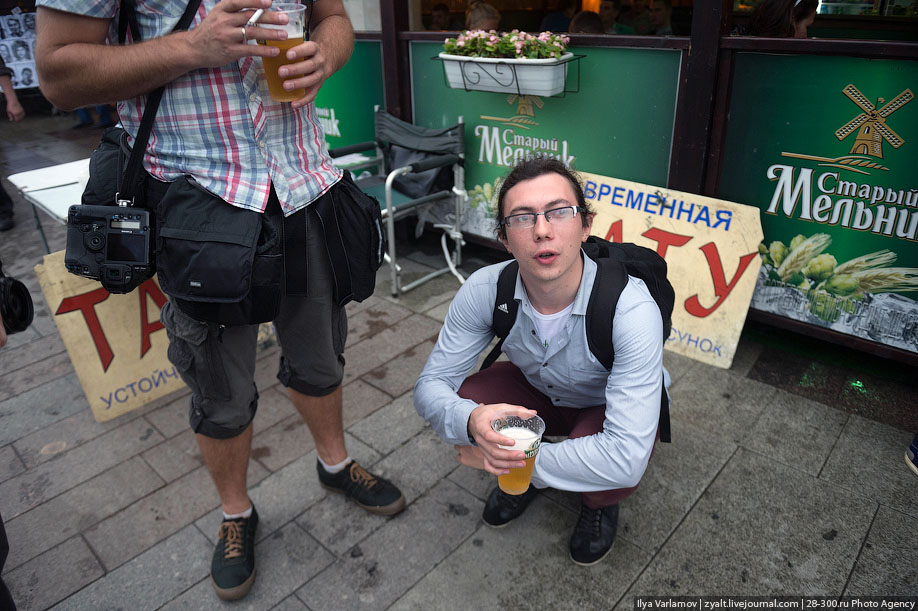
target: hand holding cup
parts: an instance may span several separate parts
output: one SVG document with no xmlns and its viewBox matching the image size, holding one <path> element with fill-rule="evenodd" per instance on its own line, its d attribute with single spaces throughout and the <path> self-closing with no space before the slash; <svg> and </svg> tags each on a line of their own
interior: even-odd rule
<svg viewBox="0 0 918 611">
<path fill-rule="evenodd" d="M 536 412 L 521 406 L 502 403 L 498 404 L 480 405 L 471 412 L 468 422 L 469 432 L 481 450 L 484 460 L 484 470 L 497 475 L 508 474 L 510 469 L 524 467 L 525 452 L 506 448 L 502 446 L 514 447 L 515 440 L 498 432 L 492 427 L 492 423 L 496 420 L 513 416 L 525 419 L 536 416 Z"/>
<path fill-rule="evenodd" d="M 284 40 L 287 36 L 285 31 L 280 29 L 271 29 L 271 26 L 282 27 L 288 22 L 286 14 L 267 11 L 260 17 L 256 26 L 247 26 L 248 22 L 256 11 L 269 8 L 272 4 L 272 0 L 223 0 L 214 6 L 198 26 L 192 29 L 185 34 L 190 52 L 191 69 L 222 66 L 246 56 L 274 57 L 282 53 L 278 48 L 265 45 L 248 45 L 249 40 Z"/>
</svg>

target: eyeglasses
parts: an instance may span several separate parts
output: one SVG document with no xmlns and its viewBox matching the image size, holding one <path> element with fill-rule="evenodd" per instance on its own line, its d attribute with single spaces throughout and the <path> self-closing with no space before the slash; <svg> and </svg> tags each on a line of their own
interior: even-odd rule
<svg viewBox="0 0 918 611">
<path fill-rule="evenodd" d="M 565 222 L 574 218 L 581 209 L 576 206 L 566 206 L 535 213 L 526 213 L 507 215 L 501 224 L 511 229 L 528 229 L 534 227 L 538 216 L 543 216 L 547 222 Z"/>
</svg>

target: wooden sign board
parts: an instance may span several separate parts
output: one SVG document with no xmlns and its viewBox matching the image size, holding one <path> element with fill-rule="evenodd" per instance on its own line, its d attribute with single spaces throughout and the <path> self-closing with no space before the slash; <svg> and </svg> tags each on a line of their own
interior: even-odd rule
<svg viewBox="0 0 918 611">
<path fill-rule="evenodd" d="M 154 277 L 127 295 L 111 295 L 96 281 L 72 275 L 64 268 L 64 250 L 45 256 L 43 263 L 35 267 L 43 292 L 95 418 L 100 422 L 114 418 L 182 388 L 184 384 L 175 368 L 167 359 L 168 337 L 159 317 L 160 308 L 168 301 Z"/>
<path fill-rule="evenodd" d="M 758 247 L 763 237 L 758 208 L 726 201 L 588 173 L 581 173 L 586 199 L 597 209 L 591 233 L 614 242 L 631 242 L 654 250 L 666 260 L 669 278 L 676 295 L 672 332 L 666 343 L 666 349 L 724 369 L 730 367 L 750 303 L 761 263 Z"/>
</svg>

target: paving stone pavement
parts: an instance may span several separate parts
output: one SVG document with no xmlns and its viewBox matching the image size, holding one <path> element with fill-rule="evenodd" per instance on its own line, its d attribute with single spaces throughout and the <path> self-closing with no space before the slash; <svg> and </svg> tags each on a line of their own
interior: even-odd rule
<svg viewBox="0 0 918 611">
<path fill-rule="evenodd" d="M 396 300 L 389 296 L 387 269 L 380 270 L 376 296 L 350 307 L 344 394 L 346 438 L 351 455 L 401 486 L 409 504 L 402 514 L 389 518 L 372 515 L 318 486 L 314 442 L 275 377 L 279 350 L 269 339 L 260 348 L 256 379 L 261 396 L 249 474 L 251 495 L 262 516 L 257 538 L 258 578 L 249 597 L 232 605 L 216 599 L 207 569 L 220 518 L 217 498 L 186 421 L 188 392 L 179 392 L 107 423 L 95 423 L 31 269 L 44 255 L 27 203 L 15 194 L 17 227 L 0 236 L 0 252 L 6 271 L 28 283 L 36 303 L 36 323 L 0 351 L 0 507 L 12 548 L 2 576 L 20 609 L 262 609 L 319 611 L 345 609 L 630 609 L 641 595 L 918 595 L 918 479 L 906 467 L 902 455 L 916 425 L 913 377 L 876 374 L 892 364 L 860 354 L 868 379 L 884 386 L 872 395 L 896 406 L 897 421 L 853 400 L 841 386 L 857 372 L 825 359 L 809 370 L 823 376 L 807 388 L 795 383 L 787 363 L 818 361 L 808 355 L 785 359 L 767 337 L 773 334 L 748 324 L 731 370 L 720 370 L 668 352 L 664 359 L 672 375 L 673 444 L 659 444 L 637 493 L 622 504 L 618 538 L 610 557 L 594 567 L 577 567 L 568 560 L 567 541 L 580 504 L 577 494 L 543 490 L 523 517 L 501 531 L 485 527 L 479 517 L 494 478 L 456 464 L 453 453 L 414 412 L 411 391 L 459 284 L 451 276 L 439 278 Z M 39 116 L 0 128 L 0 176 L 88 156 L 99 133 L 75 136 L 68 131 L 72 118 Z M 407 278 L 426 272 L 436 247 L 425 241 L 400 244 Z M 498 252 L 470 245 L 463 268 L 467 273 L 500 257 Z M 64 229 L 45 216 L 42 221 L 54 250 L 64 247 Z"/>
</svg>

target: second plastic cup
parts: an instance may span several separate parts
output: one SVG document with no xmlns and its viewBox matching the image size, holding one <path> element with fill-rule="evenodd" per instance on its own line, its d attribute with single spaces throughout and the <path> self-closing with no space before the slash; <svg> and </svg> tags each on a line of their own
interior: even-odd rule
<svg viewBox="0 0 918 611">
<path fill-rule="evenodd" d="M 545 422 L 537 416 L 527 419 L 523 419 L 516 416 L 495 419 L 492 423 L 493 429 L 506 437 L 512 438 L 515 442 L 513 446 L 505 445 L 499 445 L 503 449 L 519 450 L 525 452 L 525 467 L 510 469 L 509 474 L 498 476 L 498 485 L 503 492 L 512 495 L 520 495 L 526 492 L 529 488 L 534 462 L 540 445 L 541 437 L 545 429 Z"/>
<path fill-rule="evenodd" d="M 297 4 L 281 4 L 275 3 L 268 11 L 285 13 L 288 17 L 288 23 L 282 26 L 258 23 L 259 27 L 286 30 L 288 36 L 286 40 L 276 41 L 259 41 L 259 44 L 280 48 L 280 55 L 273 57 L 263 57 L 263 63 L 270 96 L 274 101 L 287 102 L 296 100 L 305 96 L 305 89 L 285 90 L 283 86 L 284 80 L 278 74 L 278 70 L 281 66 L 293 63 L 285 57 L 287 50 L 304 42 L 305 22 L 305 5 Z"/>
</svg>

